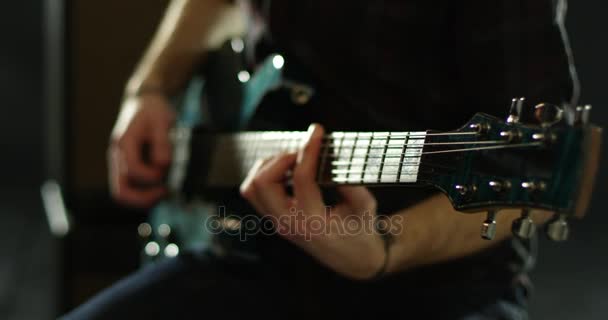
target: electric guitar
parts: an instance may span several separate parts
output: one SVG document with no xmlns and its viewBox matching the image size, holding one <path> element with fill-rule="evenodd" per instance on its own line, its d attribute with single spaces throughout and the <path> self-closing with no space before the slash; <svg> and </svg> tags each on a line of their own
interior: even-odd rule
<svg viewBox="0 0 608 320">
<path fill-rule="evenodd" d="M 513 223 L 513 232 L 517 237 L 530 238 L 537 232 L 528 209 L 535 208 L 555 212 L 555 218 L 546 225 L 546 235 L 554 241 L 565 241 L 569 234 L 568 218 L 583 218 L 590 199 L 595 175 L 598 168 L 602 129 L 589 123 L 590 106 L 567 109 L 551 104 L 540 104 L 532 108 L 524 106 L 524 98 L 513 99 L 506 120 L 479 113 L 458 129 L 446 132 L 430 131 L 370 132 L 330 132 L 324 138 L 320 154 L 317 182 L 322 186 L 350 185 L 403 187 L 408 186 L 432 186 L 445 194 L 456 210 L 464 213 L 485 211 L 489 213 L 481 228 L 481 237 L 492 240 L 496 230 L 495 218 L 501 209 L 522 208 L 522 216 Z M 203 219 L 217 211 L 212 196 L 238 187 L 256 160 L 282 152 L 294 152 L 301 146 L 304 132 L 286 131 L 213 133 L 192 122 L 182 121 L 173 133 L 174 157 L 167 181 L 174 197 L 155 208 L 149 223 L 141 224 L 138 231 L 144 242 L 143 257 L 148 261 L 178 254 L 180 248 L 208 246 L 210 234 L 204 230 Z M 253 114 L 256 105 L 267 92 L 281 88 L 280 73 L 285 62 L 281 56 L 273 55 L 260 69 L 258 78 L 240 73 L 235 87 L 242 92 L 240 113 Z M 303 85 L 288 83 L 293 103 L 304 102 L 313 89 Z M 532 112 L 536 123 L 522 122 L 525 107 Z"/>
</svg>

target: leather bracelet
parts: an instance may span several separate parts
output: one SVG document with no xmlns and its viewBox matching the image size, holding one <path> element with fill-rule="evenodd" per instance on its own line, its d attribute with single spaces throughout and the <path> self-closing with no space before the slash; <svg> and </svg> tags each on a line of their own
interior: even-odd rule
<svg viewBox="0 0 608 320">
<path fill-rule="evenodd" d="M 380 226 L 384 219 L 378 219 L 375 224 L 376 232 L 378 232 L 380 236 L 383 241 L 384 246 L 385 256 L 383 264 L 380 268 L 371 279 L 372 281 L 381 279 L 385 276 L 387 271 L 388 267 L 390 252 L 390 248 L 394 240 L 393 234 L 388 230 L 387 226 Z"/>
</svg>

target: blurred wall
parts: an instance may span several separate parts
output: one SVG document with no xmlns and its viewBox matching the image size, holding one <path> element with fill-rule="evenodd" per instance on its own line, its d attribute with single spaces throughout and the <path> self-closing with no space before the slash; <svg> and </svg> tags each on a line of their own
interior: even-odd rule
<svg viewBox="0 0 608 320">
<path fill-rule="evenodd" d="M 42 154 L 42 99 L 41 95 L 43 82 L 42 75 L 42 1 L 38 0 L 10 2 L 10 6 L 5 3 L 0 11 L 0 38 L 3 42 L 0 46 L 0 187 L 8 188 L 25 187 L 35 185 L 40 181 L 42 174 L 41 158 Z"/>
<path fill-rule="evenodd" d="M 70 185 L 77 191 L 98 191 L 107 189 L 106 155 L 105 151 L 112 126 L 119 108 L 124 86 L 151 38 L 169 0 L 105 0 L 103 1 L 71 1 L 68 18 L 68 30 L 69 36 L 68 53 L 71 58 L 68 65 L 70 69 L 68 76 L 69 129 L 68 138 L 68 162 L 70 166 L 67 173 Z"/>
</svg>

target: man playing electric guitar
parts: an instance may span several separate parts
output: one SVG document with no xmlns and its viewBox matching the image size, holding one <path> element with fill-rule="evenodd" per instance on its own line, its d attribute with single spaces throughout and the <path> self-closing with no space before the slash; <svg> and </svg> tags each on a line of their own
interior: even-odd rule
<svg viewBox="0 0 608 320">
<path fill-rule="evenodd" d="M 336 200 L 327 200 L 316 180 L 325 134 L 331 131 L 357 131 L 452 130 L 464 124 L 477 111 L 505 117 L 505 101 L 520 95 L 533 102 L 576 103 L 576 83 L 563 31 L 565 0 L 502 1 L 414 1 L 410 0 L 348 1 L 309 0 L 305 1 L 240 1 L 251 17 L 248 64 L 258 65 L 268 49 L 283 53 L 286 66 L 298 64 L 314 84 L 316 96 L 295 106 L 282 106 L 270 97 L 261 105 L 248 129 L 305 130 L 309 123 L 307 142 L 295 152 L 284 153 L 258 161 L 240 187 L 241 198 L 259 215 L 279 221 L 297 211 L 305 217 L 301 225 L 278 223 L 275 235 L 249 239 L 254 245 L 243 244 L 252 259 L 233 254 L 225 247 L 222 254 L 215 252 L 189 252 L 136 273 L 65 317 L 69 319 L 166 318 L 204 318 L 210 314 L 237 317 L 249 315 L 295 317 L 355 316 L 365 314 L 438 319 L 526 319 L 529 285 L 526 275 L 534 259 L 534 238 L 527 240 L 512 237 L 511 222 L 522 214 L 518 209 L 501 210 L 496 219 L 496 234 L 492 240 L 481 240 L 479 231 L 486 213 L 458 214 L 446 196 L 430 189 L 338 187 Z M 169 133 L 176 115 L 168 99 L 181 90 L 197 65 L 203 62 L 211 41 L 227 27 L 223 20 L 234 5 L 225 0 L 173 0 L 154 40 L 128 84 L 124 104 L 113 133 L 109 150 L 111 190 L 116 199 L 131 206 L 150 207 L 167 194 L 167 187 L 160 184 L 173 157 Z M 309 220 L 326 221 L 332 217 L 376 217 L 382 215 L 388 225 L 401 225 L 404 229 L 387 239 L 379 231 L 347 233 L 331 228 L 321 234 L 311 234 Z M 551 212 L 532 209 L 530 216 L 538 226 L 551 218 Z M 142 145 L 150 144 L 150 161 L 144 161 Z M 290 191 L 284 186 L 287 174 L 292 179 Z M 276 123 L 276 128 L 264 128 L 267 123 Z"/>
</svg>

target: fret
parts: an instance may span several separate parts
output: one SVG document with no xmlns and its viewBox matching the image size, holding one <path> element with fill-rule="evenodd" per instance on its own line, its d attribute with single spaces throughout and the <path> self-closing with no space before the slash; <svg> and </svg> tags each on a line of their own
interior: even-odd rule
<svg viewBox="0 0 608 320">
<path fill-rule="evenodd" d="M 407 133 L 400 132 L 396 133 L 392 133 L 388 139 L 386 152 L 384 154 L 382 175 L 380 181 L 382 183 L 394 183 L 398 182 L 400 173 L 402 159 L 402 155 L 404 152 L 407 139 Z"/>
<path fill-rule="evenodd" d="M 350 173 L 361 173 L 361 183 L 363 183 L 365 178 L 365 174 L 367 167 L 368 163 L 369 153 L 371 149 L 371 145 L 373 140 L 373 134 L 368 135 L 370 138 L 367 144 L 365 155 L 362 167 L 360 172 L 358 172 L 356 168 L 351 171 Z M 363 133 L 367 136 L 368 133 Z"/>
<path fill-rule="evenodd" d="M 326 169 L 327 157 L 328 154 L 330 149 L 332 149 L 331 145 L 336 145 L 340 143 L 340 141 L 333 133 L 330 140 L 329 138 L 325 144 L 324 142 L 321 146 L 321 155 L 320 164 L 318 167 L 317 181 L 319 182 L 323 182 L 325 170 Z M 331 171 L 331 166 L 330 169 Z"/>
<path fill-rule="evenodd" d="M 321 146 L 317 180 L 321 185 L 329 182 L 341 184 L 372 184 L 415 183 L 418 179 L 418 174 L 426 132 L 332 132 Z M 293 132 L 273 131 L 271 132 L 248 132 L 236 134 L 224 134 L 216 136 L 215 144 L 216 148 L 210 158 L 213 169 L 208 171 L 207 184 L 221 186 L 237 185 L 241 182 L 258 159 L 265 159 L 283 152 L 296 152 L 301 148 L 306 132 Z"/>
<path fill-rule="evenodd" d="M 264 155 L 264 159 L 278 154 L 281 153 L 280 142 L 282 141 L 280 140 L 284 138 L 284 133 L 273 133 L 278 136 L 276 138 L 270 137 L 271 141 L 269 141 L 271 146 L 268 153 Z"/>
<path fill-rule="evenodd" d="M 384 169 L 387 150 L 389 149 L 390 133 L 391 132 L 386 132 L 386 137 L 382 139 L 382 140 L 384 144 L 384 149 L 381 162 L 380 165 L 377 178 L 377 182 L 380 183 L 382 182 L 382 174 Z M 381 135 L 379 134 L 375 134 L 375 137 L 379 137 Z"/>
<path fill-rule="evenodd" d="M 364 168 L 363 183 L 378 183 L 379 178 L 383 160 L 384 160 L 386 145 L 386 141 L 389 134 L 388 132 L 381 132 L 379 133 L 373 133 L 371 141 L 369 145 L 368 150 L 366 157 L 366 162 Z"/>
<path fill-rule="evenodd" d="M 327 175 L 329 178 L 327 182 L 336 182 L 335 178 L 339 178 L 341 180 L 346 181 L 346 173 L 342 174 L 334 175 L 333 171 L 334 167 L 333 162 L 342 155 L 345 148 L 344 147 L 345 134 L 341 132 L 333 132 L 330 134 L 331 138 L 332 149 L 330 148 L 332 151 L 330 155 L 329 151 L 325 156 L 327 158 L 324 162 L 329 171 Z M 324 182 L 324 176 L 319 179 L 320 182 Z M 336 159 L 330 157 L 331 154 L 336 155 Z"/>
<path fill-rule="evenodd" d="M 420 163 L 424 143 L 426 136 L 426 132 L 410 132 L 408 135 L 407 144 L 404 145 L 404 151 L 402 157 L 400 174 L 399 178 L 399 182 L 406 183 L 413 183 L 417 182 Z"/>
<path fill-rule="evenodd" d="M 262 159 L 266 158 L 269 153 L 272 152 L 272 140 L 270 140 L 271 135 L 273 135 L 273 132 L 264 132 L 259 134 L 257 141 L 256 139 L 255 151 L 256 149 L 255 155 L 256 161 L 260 159 Z"/>
<path fill-rule="evenodd" d="M 291 133 L 287 133 L 285 136 L 285 138 L 281 140 L 280 144 L 280 148 L 282 152 L 289 152 L 289 144 L 293 138 Z"/>
<path fill-rule="evenodd" d="M 403 140 L 402 148 L 400 151 L 400 153 L 398 165 L 399 165 L 398 169 L 397 178 L 397 182 L 401 182 L 400 179 L 402 172 L 406 149 L 407 149 L 407 143 L 408 137 L 406 137 L 410 134 L 406 134 L 406 136 Z"/>
<path fill-rule="evenodd" d="M 358 133 L 345 133 L 344 138 L 343 144 L 344 148 L 343 152 L 340 154 L 338 160 L 347 162 L 347 169 L 350 170 L 352 166 L 352 162 L 357 141 L 358 137 Z M 350 182 L 350 175 L 347 171 L 344 175 L 343 179 L 337 180 L 335 181 L 340 181 L 344 183 Z"/>
<path fill-rule="evenodd" d="M 365 167 L 365 163 L 368 157 L 369 146 L 371 142 L 372 134 L 364 132 L 357 133 L 355 144 L 354 143 L 348 174 L 347 173 L 349 183 L 358 184 L 363 182 L 363 175 Z"/>
<path fill-rule="evenodd" d="M 301 142 L 301 137 L 293 137 L 289 145 L 289 152 L 295 152 L 300 148 Z"/>
</svg>

